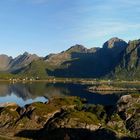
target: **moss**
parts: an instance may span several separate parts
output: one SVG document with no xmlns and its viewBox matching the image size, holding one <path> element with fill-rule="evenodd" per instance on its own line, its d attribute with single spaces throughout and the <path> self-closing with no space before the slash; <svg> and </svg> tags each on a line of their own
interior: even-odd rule
<svg viewBox="0 0 140 140">
<path fill-rule="evenodd" d="M 29 119 L 27 116 L 22 117 L 19 121 L 18 120 L 14 127 L 17 129 L 26 129 L 24 128 L 31 129 L 36 129 L 34 128 L 38 129 L 36 128 L 41 128 L 41 125 L 40 125 L 34 121 Z"/>
<path fill-rule="evenodd" d="M 83 103 L 82 103 L 80 98 L 76 98 L 74 101 L 74 102 L 76 105 L 75 109 L 79 110 L 80 112 L 84 106 Z"/>
<path fill-rule="evenodd" d="M 29 118 L 25 117 L 21 118 L 23 119 L 20 119 L 16 125 L 16 128 L 27 128 L 25 127 L 28 122 L 29 124 Z"/>
<path fill-rule="evenodd" d="M 33 108 L 33 112 L 31 112 L 37 114 L 42 117 L 43 120 L 43 116 L 45 116 L 49 114 L 47 113 L 51 113 L 61 109 L 61 108 L 66 107 L 64 108 L 69 108 L 69 106 L 73 106 L 73 107 L 75 106 L 82 105 L 81 100 L 76 97 L 66 97 L 62 98 L 58 97 L 60 98 L 53 98 L 48 104 L 40 103 L 42 102 L 37 102 L 33 103 L 26 108 Z"/>
<path fill-rule="evenodd" d="M 91 113 L 92 112 L 88 112 L 76 111 L 77 112 L 74 111 L 70 113 L 67 115 L 67 118 L 78 118 L 79 119 L 78 122 L 80 122 L 90 124 L 99 124 L 100 122 L 95 114 Z"/>
<path fill-rule="evenodd" d="M 135 103 L 134 105 L 135 109 L 139 109 L 140 108 L 140 104 L 139 103 Z"/>
<path fill-rule="evenodd" d="M 45 104 L 38 102 L 31 104 L 31 106 L 29 106 L 35 108 L 34 111 L 35 113 L 40 115 L 41 116 L 47 115 L 47 114 L 57 110 L 58 108 L 51 104 Z"/>
<path fill-rule="evenodd" d="M 123 121 L 122 120 L 119 115 L 115 113 L 115 115 L 114 113 L 111 117 L 111 121 L 117 121 L 115 122 L 119 121 Z"/>
<path fill-rule="evenodd" d="M 61 97 L 63 98 L 57 97 L 59 98 L 55 98 L 51 101 L 51 105 L 52 104 L 58 107 L 66 106 L 75 105 L 82 105 L 82 103 L 80 99 L 81 98 L 75 97 Z"/>
<path fill-rule="evenodd" d="M 134 98 L 136 98 L 140 97 L 140 94 L 138 93 L 134 93 L 130 95 Z"/>
<path fill-rule="evenodd" d="M 118 114 L 116 114 L 116 113 L 112 115 L 107 125 L 105 126 L 115 132 L 120 134 L 121 132 L 122 135 L 126 135 L 130 132 L 126 129 L 124 122 L 123 121 Z"/>
<path fill-rule="evenodd" d="M 14 126 L 16 121 L 20 118 L 20 116 L 16 110 L 14 109 L 16 109 L 14 105 L 14 107 L 9 106 L 11 107 L 6 107 L 1 110 L 0 117 L 0 126 L 7 127 L 13 127 Z"/>
<path fill-rule="evenodd" d="M 2 115 L 5 115 L 6 114 L 10 116 L 11 117 L 16 118 L 20 117 L 17 111 L 16 110 L 17 107 L 15 106 L 11 107 L 13 106 L 11 106 L 3 108 L 3 110 L 1 112 Z"/>
<path fill-rule="evenodd" d="M 128 114 L 133 114 L 134 110 L 133 108 L 129 108 L 127 111 Z"/>
<path fill-rule="evenodd" d="M 107 116 L 106 112 L 104 108 L 104 106 L 100 105 L 90 105 L 88 106 L 86 111 L 89 112 L 93 113 L 94 114 L 98 117 L 99 120 L 105 121 L 105 120 Z"/>
</svg>

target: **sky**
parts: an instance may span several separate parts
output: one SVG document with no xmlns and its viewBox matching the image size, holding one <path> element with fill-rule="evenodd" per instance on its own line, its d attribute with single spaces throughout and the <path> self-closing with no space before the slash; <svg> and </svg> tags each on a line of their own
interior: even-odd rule
<svg viewBox="0 0 140 140">
<path fill-rule="evenodd" d="M 0 0 L 0 54 L 6 54 L 14 57 L 25 52 L 34 53 L 40 56 L 45 56 L 51 53 L 57 53 L 67 49 L 71 46 L 77 44 L 81 44 L 88 48 L 97 47 L 102 47 L 103 43 L 107 40 L 113 37 L 118 37 L 123 39 L 126 41 L 132 40 L 140 38 L 140 0 Z"/>
</svg>

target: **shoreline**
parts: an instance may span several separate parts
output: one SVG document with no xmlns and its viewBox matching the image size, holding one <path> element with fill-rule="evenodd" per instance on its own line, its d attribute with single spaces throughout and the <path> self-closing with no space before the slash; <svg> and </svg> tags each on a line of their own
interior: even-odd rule
<svg viewBox="0 0 140 140">
<path fill-rule="evenodd" d="M 10 80 L 0 79 L 0 82 L 4 82 L 17 83 L 38 83 L 42 82 L 51 83 L 75 83 L 87 85 L 100 84 L 98 85 L 103 84 L 140 84 L 140 81 L 115 81 L 111 80 L 113 81 L 108 80 L 104 81 L 103 80 L 99 81 L 84 79 L 69 79 L 71 78 L 67 79 L 69 78 L 62 79 L 58 79 L 55 78 L 53 79 L 36 80 Z"/>
</svg>

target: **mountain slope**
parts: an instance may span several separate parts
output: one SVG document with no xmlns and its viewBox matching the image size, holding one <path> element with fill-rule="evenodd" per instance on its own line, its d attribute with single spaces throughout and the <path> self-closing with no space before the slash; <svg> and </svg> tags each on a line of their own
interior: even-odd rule
<svg viewBox="0 0 140 140">
<path fill-rule="evenodd" d="M 45 72 L 47 77 L 48 74 L 48 76 L 65 77 L 78 77 L 82 74 L 78 75 L 76 74 L 79 73 L 80 73 L 79 70 L 80 67 L 78 66 L 82 65 L 83 62 L 81 60 L 83 60 L 83 58 L 86 58 L 86 60 L 90 60 L 88 58 L 92 56 L 95 52 L 99 50 L 101 48 L 94 48 L 88 49 L 81 45 L 76 45 L 69 48 L 69 49 L 58 54 L 51 54 L 47 56 L 43 59 L 37 60 L 39 61 L 34 61 L 28 66 L 24 69 L 23 68 L 22 73 L 26 74 L 27 75 L 35 75 L 39 77 L 46 77 L 45 76 Z M 74 63 L 78 64 L 75 68 L 71 70 L 69 66 L 73 64 Z M 43 74 L 41 76 L 40 71 L 41 70 Z M 40 65 L 39 63 L 43 64 L 41 66 L 40 68 L 39 65 Z M 56 72 L 60 70 L 61 72 Z M 77 66 L 79 67 L 77 70 Z M 80 60 L 80 64 L 79 61 L 79 59 Z M 33 67 L 34 65 L 34 69 Z M 60 73 L 62 72 L 62 74 Z M 83 74 L 85 74 L 84 72 Z M 35 73 L 37 74 L 34 74 Z"/>
<path fill-rule="evenodd" d="M 57 54 L 51 54 L 43 58 L 39 58 L 37 55 L 33 55 L 26 53 L 23 54 L 14 59 L 10 57 L 6 56 L 0 56 L 0 62 L 4 62 L 0 64 L 0 70 L 6 71 L 10 71 L 12 73 L 25 76 L 34 77 L 46 78 L 49 76 L 54 77 L 58 77 L 91 78 L 102 78 L 129 79 L 127 80 L 131 79 L 140 79 L 140 40 L 129 41 L 129 43 L 127 43 L 121 39 L 115 37 L 110 39 L 104 43 L 102 48 L 94 48 L 88 49 L 85 47 L 81 45 L 76 45 L 71 47 L 65 51 L 62 52 Z"/>
<path fill-rule="evenodd" d="M 10 66 L 9 66 L 12 60 L 12 57 L 8 57 L 7 55 L 0 55 L 0 71 L 7 71 L 8 70 Z"/>
<path fill-rule="evenodd" d="M 94 53 L 98 50 L 100 49 L 98 48 L 96 48 L 88 49 L 81 45 L 77 45 L 79 44 L 76 45 L 69 48 L 69 49 L 58 54 L 53 54 L 46 57 L 45 60 L 46 62 L 53 65 L 54 66 L 59 66 L 63 64 L 64 62 L 69 61 L 73 61 L 73 60 L 78 58 L 81 57 L 77 54 L 81 54 L 84 55 L 86 53 Z"/>
<path fill-rule="evenodd" d="M 47 77 L 48 76 L 46 70 L 46 63 L 41 59 L 39 59 L 35 61 L 31 61 L 33 62 L 31 63 L 26 67 L 24 68 L 19 72 L 18 73 L 18 74 L 28 76 L 28 77 L 41 78 L 42 79 Z"/>
<path fill-rule="evenodd" d="M 24 54 L 17 56 L 19 57 L 14 58 L 10 65 L 10 71 L 13 73 L 17 73 L 21 70 L 25 68 L 27 66 L 32 62 L 37 60 L 40 58 L 35 54 L 30 54 L 26 52 Z"/>
<path fill-rule="evenodd" d="M 133 40 L 135 41 L 130 41 L 127 48 L 126 49 L 123 56 L 122 60 L 121 60 L 119 65 L 115 68 L 114 74 L 115 78 L 122 79 L 140 79 L 140 40 Z"/>
<path fill-rule="evenodd" d="M 119 62 L 122 56 L 122 53 L 127 46 L 127 43 L 124 41 L 117 38 L 112 38 L 106 42 L 103 46 L 108 42 L 112 42 L 111 47 L 109 45 L 111 44 L 109 43 L 108 47 L 104 47 L 101 49 L 97 48 L 92 51 L 90 51 L 84 47 L 82 46 L 74 46 L 69 49 L 65 52 L 64 51 L 61 55 L 62 60 L 60 64 L 56 69 L 52 71 L 48 71 L 48 74 L 52 76 L 61 77 L 83 77 L 87 78 L 90 77 L 95 78 L 99 78 L 104 76 L 111 72 L 114 68 Z M 55 55 L 56 61 L 57 62 L 59 62 L 59 55 Z M 49 59 L 46 60 L 52 64 L 54 64 L 54 62 Z M 69 59 L 65 59 L 65 55 L 68 56 Z M 66 52 L 70 52 L 71 53 L 66 53 Z"/>
<path fill-rule="evenodd" d="M 27 66 L 32 62 L 38 60 L 39 58 L 37 55 L 33 54 L 33 55 L 26 52 L 24 54 L 17 56 L 19 57 L 13 58 L 6 55 L 0 55 L 0 72 L 4 72 L 17 73 L 19 72 Z"/>
<path fill-rule="evenodd" d="M 40 75 L 39 72 L 41 68 L 43 74 L 44 76 L 46 72 L 46 75 L 50 76 L 61 77 L 90 78 L 100 78 L 110 74 L 120 62 L 123 57 L 123 54 L 128 44 L 124 41 L 118 38 L 111 38 L 111 39 L 104 43 L 103 48 L 94 48 L 88 49 L 81 45 L 76 45 L 69 48 L 69 49 L 58 54 L 51 54 L 47 56 L 42 60 L 36 62 L 32 62 L 30 66 L 34 65 L 34 71 L 36 71 L 36 75 Z M 25 73 L 29 75 L 33 74 L 34 75 L 32 71 L 33 67 L 29 67 L 22 73 Z M 38 67 L 38 63 L 42 63 L 42 67 L 40 68 Z"/>
</svg>

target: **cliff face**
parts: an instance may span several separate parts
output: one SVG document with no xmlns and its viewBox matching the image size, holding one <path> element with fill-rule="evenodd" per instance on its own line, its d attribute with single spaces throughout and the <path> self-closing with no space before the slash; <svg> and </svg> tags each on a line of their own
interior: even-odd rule
<svg viewBox="0 0 140 140">
<path fill-rule="evenodd" d="M 140 77 L 140 40 L 136 40 L 134 41 L 130 41 L 127 48 L 126 48 L 122 58 L 119 64 L 115 69 L 115 72 L 114 74 L 117 78 L 126 79 L 124 78 L 129 79 L 139 79 Z"/>
</svg>

